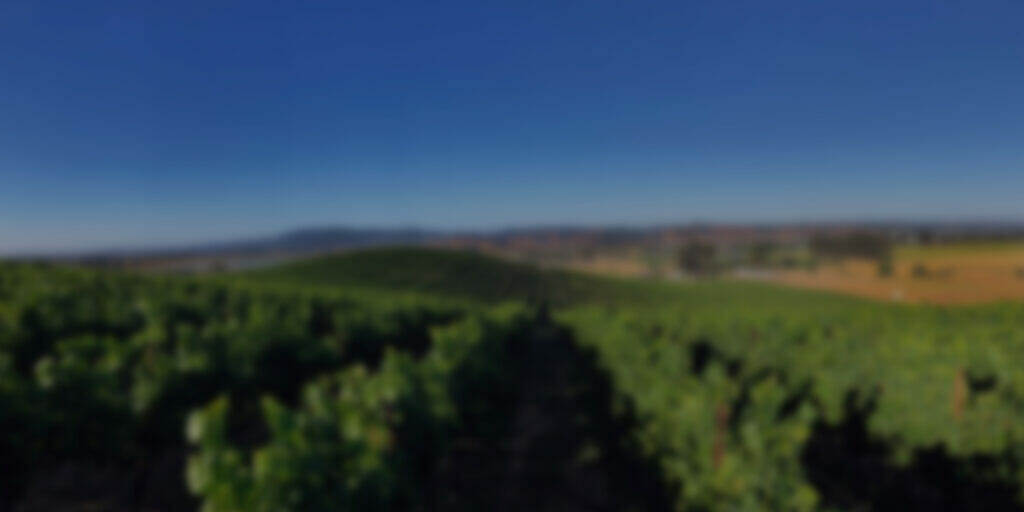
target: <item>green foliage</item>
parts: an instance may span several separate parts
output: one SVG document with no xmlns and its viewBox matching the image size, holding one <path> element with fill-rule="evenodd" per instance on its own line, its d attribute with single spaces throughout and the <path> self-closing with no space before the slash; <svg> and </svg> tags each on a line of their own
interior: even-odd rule
<svg viewBox="0 0 1024 512">
<path fill-rule="evenodd" d="M 250 450 L 239 449 L 229 440 L 227 429 L 230 402 L 223 397 L 191 415 L 188 422 L 188 437 L 199 452 L 188 460 L 189 487 L 203 498 L 203 511 L 266 510 L 422 510 L 427 506 L 424 469 L 435 466 L 459 417 L 454 399 L 462 385 L 483 386 L 501 372 L 487 371 L 466 382 L 457 371 L 467 367 L 494 367 L 499 351 L 485 345 L 501 339 L 514 322 L 473 318 L 435 333 L 432 349 L 419 361 L 399 352 L 389 352 L 374 373 L 360 364 L 306 384 L 301 401 L 293 410 L 269 395 L 262 398 L 262 419 L 268 429 L 268 441 Z"/>
<path fill-rule="evenodd" d="M 332 288 L 358 287 L 427 294 L 433 297 L 443 296 L 492 304 L 509 301 L 544 303 L 561 306 L 597 300 L 633 300 L 650 296 L 651 290 L 626 282 L 618 282 L 557 270 L 548 270 L 474 253 L 422 248 L 392 248 L 368 250 L 315 258 L 249 274 L 246 278 L 256 281 Z"/>
<path fill-rule="evenodd" d="M 245 424 L 255 417 L 261 397 L 287 404 L 297 402 L 303 385 L 352 365 L 378 366 L 389 349 L 419 355 L 428 349 L 432 329 L 458 320 L 469 310 L 423 300 L 385 300 L 371 294 L 277 290 L 227 282 L 134 277 L 130 275 L 60 267 L 0 263 L 0 456 L 19 463 L 23 477 L 6 483 L 0 508 L 25 489 L 27 475 L 44 472 L 51 465 L 94 459 L 142 476 L 169 451 L 185 451 L 182 426 L 188 412 L 219 396 L 227 396 L 241 409 L 232 422 Z M 181 481 L 164 484 L 170 493 L 185 491 Z M 217 463 L 229 468 L 232 458 L 227 454 Z"/>
<path fill-rule="evenodd" d="M 821 296 L 817 298 L 778 294 L 768 302 L 752 294 L 733 300 L 728 311 L 721 311 L 714 295 L 697 293 L 661 308 L 584 308 L 565 313 L 563 319 L 577 331 L 581 343 L 596 348 L 623 398 L 633 405 L 643 422 L 635 434 L 648 455 L 658 459 L 666 477 L 680 487 L 679 509 L 777 510 L 811 510 L 824 504 L 800 459 L 815 429 L 848 423 L 853 412 L 865 411 L 869 436 L 888 448 L 892 467 L 907 467 L 920 452 L 938 447 L 958 461 L 982 456 L 991 462 L 988 473 L 972 473 L 967 465 L 959 470 L 962 478 L 1018 485 L 1024 434 L 1020 413 L 1023 399 L 1020 347 L 1024 345 L 1024 318 L 1018 305 L 949 310 L 920 307 L 899 307 Z"/>
<path fill-rule="evenodd" d="M 674 490 L 678 510 L 797 510 L 877 508 L 877 502 L 848 506 L 835 495 L 858 495 L 858 481 L 813 467 L 808 452 L 824 450 L 857 469 L 865 452 L 878 448 L 877 468 L 911 475 L 925 453 L 940 450 L 952 468 L 948 486 L 979 482 L 1024 489 L 1024 305 L 1004 304 L 957 309 L 888 305 L 822 294 L 731 282 L 701 282 L 675 287 L 601 280 L 501 263 L 479 256 L 427 250 L 398 250 L 340 256 L 246 275 L 199 279 L 168 279 L 53 266 L 0 264 L 0 458 L 21 469 L 0 483 L 0 508 L 10 508 L 36 475 L 66 461 L 100 460 L 131 475 L 153 474 L 164 451 L 190 456 L 169 488 L 190 489 L 204 510 L 421 510 L 430 508 L 433 476 L 452 449 L 453 433 L 481 416 L 481 402 L 514 395 L 524 384 L 516 380 L 517 336 L 556 328 L 595 357 L 610 379 L 616 412 L 631 419 L 628 448 L 651 460 Z M 826 443 L 823 433 L 863 428 L 862 451 Z M 551 305 L 532 315 L 520 304 L 494 305 L 507 299 Z"/>
</svg>

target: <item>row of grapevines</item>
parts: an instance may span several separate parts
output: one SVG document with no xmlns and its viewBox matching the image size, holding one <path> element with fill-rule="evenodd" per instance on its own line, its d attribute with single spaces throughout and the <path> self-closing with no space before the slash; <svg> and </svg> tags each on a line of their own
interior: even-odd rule
<svg viewBox="0 0 1024 512">
<path fill-rule="evenodd" d="M 185 452 L 184 424 L 187 413 L 219 396 L 229 396 L 238 406 L 240 423 L 257 416 L 260 400 L 292 405 L 306 399 L 299 396 L 304 382 L 353 365 L 391 367 L 395 358 L 418 356 L 429 350 L 431 330 L 465 316 L 466 308 L 442 302 L 259 287 L 227 282 L 154 278 L 51 266 L 1 264 L 0 269 L 0 457 L 20 470 L 0 483 L 0 509 L 9 504 L 52 468 L 82 461 L 100 461 L 119 470 L 128 488 L 144 488 L 165 452 Z M 184 476 L 174 483 L 155 482 L 184 495 Z M 385 355 L 389 348 L 409 356 Z"/>
<path fill-rule="evenodd" d="M 1024 472 L 1019 474 L 1024 446 L 1024 306 L 1000 305 L 963 309 L 902 307 L 824 298 L 818 302 L 747 303 L 743 301 L 675 304 L 654 308 L 580 308 L 562 315 L 575 328 L 580 342 L 596 349 L 619 391 L 642 419 L 637 436 L 649 455 L 659 459 L 665 477 L 679 488 L 679 509 L 812 510 L 826 504 L 821 493 L 810 480 L 801 458 L 816 428 L 852 421 L 851 414 L 864 414 L 869 437 L 888 448 L 889 465 L 905 468 L 923 450 L 939 448 L 956 459 L 984 457 L 991 462 L 989 473 L 964 477 L 998 480 L 1024 489 Z"/>
<path fill-rule="evenodd" d="M 262 420 L 268 429 L 267 440 L 250 448 L 231 441 L 228 426 L 232 403 L 221 397 L 189 417 L 188 436 L 199 451 L 188 460 L 189 486 L 203 498 L 203 511 L 261 510 L 429 510 L 431 474 L 458 424 L 461 392 L 464 388 L 501 385 L 500 354 L 496 342 L 507 338 L 518 327 L 509 317 L 515 314 L 514 308 L 486 317 L 472 317 L 461 323 L 435 331 L 430 350 L 418 360 L 405 353 L 389 351 L 375 372 L 358 365 L 312 381 L 303 388 L 301 401 L 293 408 L 268 395 L 261 402 Z"/>
</svg>

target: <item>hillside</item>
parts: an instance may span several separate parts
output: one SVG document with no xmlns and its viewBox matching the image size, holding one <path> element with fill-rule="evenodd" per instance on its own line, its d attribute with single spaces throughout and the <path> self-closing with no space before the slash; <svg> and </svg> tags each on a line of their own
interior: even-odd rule
<svg viewBox="0 0 1024 512">
<path fill-rule="evenodd" d="M 545 270 L 466 252 L 388 248 L 319 258 L 256 272 L 182 277 L 145 275 L 50 265 L 0 264 L 0 459 L 13 461 L 22 471 L 0 484 L 0 510 L 34 510 L 480 510 L 1020 510 L 1024 395 L 1022 306 L 1014 303 L 960 308 L 891 304 L 762 284 L 722 281 L 667 284 L 623 281 Z"/>
<path fill-rule="evenodd" d="M 825 306 L 841 309 L 857 306 L 881 306 L 875 302 L 832 292 L 800 289 L 769 283 L 735 280 L 713 280 L 682 283 L 591 275 L 560 269 L 547 269 L 473 252 L 443 249 L 406 247 L 370 249 L 313 258 L 232 275 L 256 286 L 275 285 L 300 288 L 371 291 L 393 297 L 394 292 L 411 293 L 433 300 L 443 297 L 487 304 L 511 302 L 567 307 L 598 303 L 630 309 L 666 305 L 709 312 L 726 309 L 749 308 L 779 311 Z M 885 309 L 906 307 L 889 303 Z"/>
<path fill-rule="evenodd" d="M 585 301 L 626 297 L 634 298 L 665 290 L 663 286 L 645 286 L 640 283 L 594 277 L 561 270 L 545 269 L 471 252 L 412 247 L 373 249 L 318 257 L 242 274 L 245 278 L 273 283 L 287 283 L 302 286 L 345 288 L 368 288 L 447 296 L 486 302 L 518 301 L 556 305 L 567 305 Z"/>
</svg>

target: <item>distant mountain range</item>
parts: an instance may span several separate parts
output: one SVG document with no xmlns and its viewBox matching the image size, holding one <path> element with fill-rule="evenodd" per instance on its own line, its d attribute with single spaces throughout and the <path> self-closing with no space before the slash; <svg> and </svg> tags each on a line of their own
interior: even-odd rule
<svg viewBox="0 0 1024 512">
<path fill-rule="evenodd" d="M 121 261 L 185 259 L 223 257 L 289 257 L 371 247 L 405 245 L 427 245 L 478 249 L 518 253 L 540 251 L 603 249 L 618 247 L 653 247 L 677 245 L 691 239 L 699 239 L 718 244 L 741 244 L 761 240 L 784 242 L 798 242 L 816 234 L 858 230 L 881 232 L 898 239 L 916 240 L 923 237 L 931 241 L 945 241 L 969 238 L 1024 238 L 1024 222 L 1001 221 L 983 222 L 935 222 L 875 221 L 774 224 L 728 224 L 702 223 L 641 227 L 532 227 L 483 231 L 448 231 L 413 228 L 379 228 L 324 227 L 301 229 L 267 237 L 213 242 L 175 247 L 106 250 L 60 257 L 43 255 L 41 259 L 58 259 L 94 263 L 113 263 Z"/>
</svg>

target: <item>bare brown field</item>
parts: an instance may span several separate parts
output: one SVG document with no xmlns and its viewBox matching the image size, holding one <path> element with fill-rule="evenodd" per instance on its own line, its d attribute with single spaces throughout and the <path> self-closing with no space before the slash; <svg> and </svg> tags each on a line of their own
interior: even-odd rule
<svg viewBox="0 0 1024 512">
<path fill-rule="evenodd" d="M 819 266 L 816 270 L 783 270 L 766 274 L 758 279 L 799 287 L 835 291 L 870 298 L 898 302 L 948 304 L 965 304 L 1024 299 L 1024 244 L 992 245 L 932 247 L 908 247 L 897 250 L 892 275 L 885 277 L 879 277 L 877 264 L 864 260 L 852 260 Z"/>
</svg>

